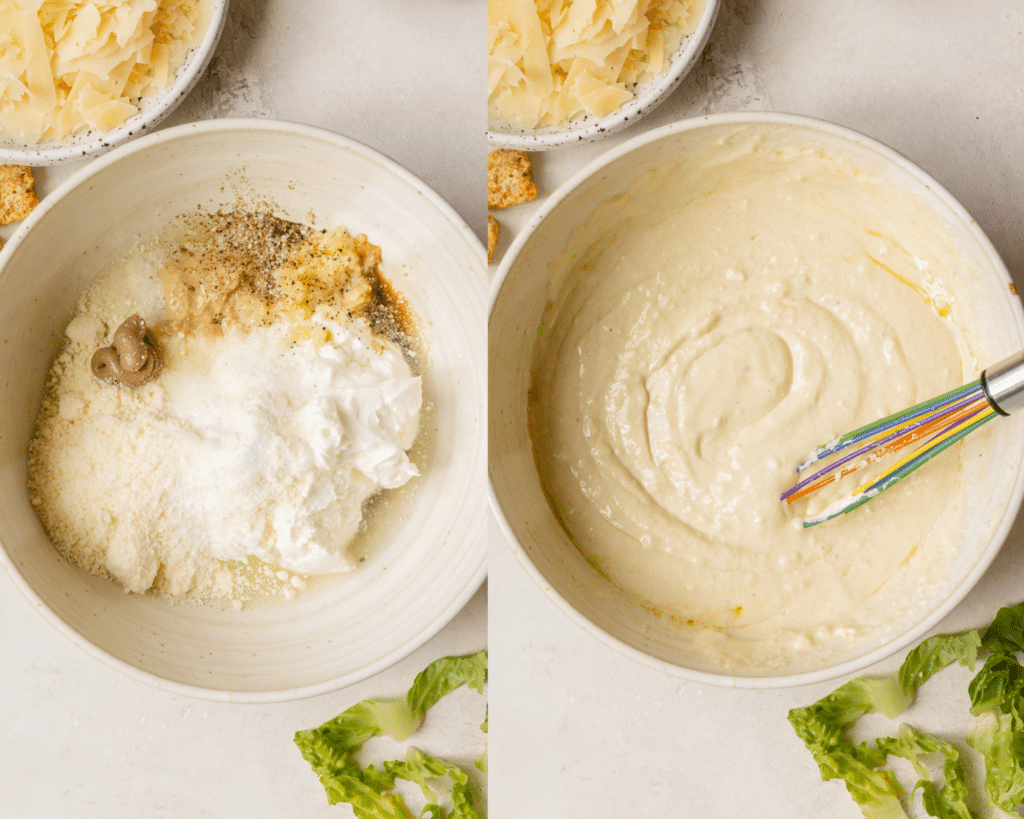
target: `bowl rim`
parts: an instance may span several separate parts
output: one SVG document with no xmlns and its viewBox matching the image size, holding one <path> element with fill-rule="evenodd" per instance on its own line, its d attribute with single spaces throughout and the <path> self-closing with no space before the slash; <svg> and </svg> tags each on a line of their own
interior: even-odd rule
<svg viewBox="0 0 1024 819">
<path fill-rule="evenodd" d="M 639 663 L 674 677 L 719 687 L 751 689 L 780 689 L 823 682 L 858 673 L 920 641 L 962 601 L 990 567 L 1003 545 L 1024 501 L 1024 469 L 1019 470 L 1003 517 L 977 562 L 947 599 L 912 629 L 860 656 L 837 665 L 799 673 L 760 677 L 698 671 L 655 658 L 610 634 L 572 606 L 535 565 L 519 541 L 501 505 L 491 472 L 494 467 L 489 461 L 488 497 L 493 515 L 510 550 L 541 592 L 577 625 L 605 645 Z M 841 138 L 878 153 L 920 182 L 961 220 L 990 260 L 998 277 L 1008 286 L 1013 280 L 993 244 L 964 206 L 933 177 L 904 155 L 863 132 L 818 118 L 782 112 L 734 112 L 691 117 L 650 130 L 616 146 L 587 164 L 553 192 L 516 237 L 504 256 L 492 280 L 488 296 L 489 322 L 501 291 L 520 252 L 545 218 L 584 182 L 624 156 L 648 144 L 691 130 L 720 125 L 759 123 L 799 126 Z M 1010 302 L 1019 329 L 1024 335 L 1024 307 L 1018 299 Z"/>
<path fill-rule="evenodd" d="M 700 57 L 708 41 L 721 6 L 721 0 L 707 0 L 696 28 L 685 38 L 672 58 L 668 69 L 648 82 L 636 84 L 634 97 L 617 110 L 601 118 L 588 119 L 586 125 L 571 127 L 572 119 L 563 127 L 551 126 L 538 129 L 528 129 L 489 118 L 487 136 L 489 149 L 508 149 L 528 151 L 544 151 L 584 142 L 595 141 L 620 131 L 635 123 L 665 100 L 690 72 Z"/>
<path fill-rule="evenodd" d="M 30 585 L 15 565 L 4 545 L 0 541 L 0 566 L 34 608 L 59 632 L 92 657 L 128 677 L 169 693 L 210 701 L 254 704 L 296 700 L 326 694 L 366 680 L 406 658 L 440 632 L 463 609 L 482 586 L 487 576 L 486 539 L 482 537 L 477 565 L 467 583 L 434 620 L 388 654 L 361 669 L 310 685 L 266 691 L 235 691 L 179 683 L 141 669 L 101 649 L 65 622 Z M 321 128 L 282 120 L 238 118 L 202 121 L 160 130 L 125 144 L 94 160 L 71 176 L 43 199 L 0 251 L 0 269 L 4 268 L 26 234 L 64 197 L 104 169 L 126 157 L 164 143 L 189 138 L 197 134 L 231 131 L 264 131 L 324 141 L 358 154 L 377 163 L 408 184 L 446 216 L 452 227 L 478 251 L 482 266 L 486 254 L 483 244 L 466 222 L 439 194 L 405 167 L 375 149 L 353 139 Z"/>
<path fill-rule="evenodd" d="M 122 124 L 104 133 L 91 128 L 68 140 L 52 143 L 43 142 L 32 144 L 6 138 L 23 147 L 6 146 L 0 143 L 0 163 L 40 166 L 52 165 L 102 154 L 134 138 L 143 136 L 171 114 L 196 85 L 213 56 L 226 24 L 229 0 L 211 0 L 210 20 L 203 38 L 187 55 L 173 83 L 157 93 L 146 107 L 130 117 Z"/>
</svg>

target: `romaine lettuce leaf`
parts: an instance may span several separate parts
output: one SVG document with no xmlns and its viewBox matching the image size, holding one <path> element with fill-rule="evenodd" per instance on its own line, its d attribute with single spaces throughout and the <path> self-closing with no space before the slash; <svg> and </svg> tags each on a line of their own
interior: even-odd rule
<svg viewBox="0 0 1024 819">
<path fill-rule="evenodd" d="M 982 644 L 981 636 L 979 630 L 970 630 L 961 633 L 935 635 L 925 640 L 911 651 L 901 665 L 898 674 L 903 691 L 912 696 L 924 682 L 936 673 L 956 662 L 973 671 L 977 661 Z"/>
<path fill-rule="evenodd" d="M 1001 652 L 1006 653 L 1012 653 L 1024 651 L 1024 602 L 1014 606 L 1001 609 L 990 624 L 985 630 L 982 637 L 982 644 L 986 651 L 993 653 Z"/>
<path fill-rule="evenodd" d="M 890 755 L 908 758 L 920 777 L 910 793 L 920 790 L 925 811 L 940 819 L 967 819 L 973 815 L 968 805 L 968 785 L 959 753 L 952 744 L 901 724 L 898 736 L 853 746 L 847 732 L 863 714 L 879 712 L 894 720 L 912 703 L 921 685 L 936 673 L 956 662 L 973 670 L 980 656 L 990 655 L 969 686 L 974 714 L 991 713 L 985 729 L 974 732 L 967 741 L 986 757 L 986 788 L 990 803 L 1008 811 L 1024 800 L 1024 743 L 1021 739 L 1021 703 L 1024 690 L 1024 672 L 1013 653 L 1024 649 L 1024 604 L 1001 610 L 988 628 L 930 637 L 911 651 L 894 676 L 852 679 L 813 705 L 789 711 L 789 720 L 819 766 L 823 780 L 840 779 L 868 819 L 906 817 L 902 798 L 908 795 L 892 771 L 882 767 Z M 942 786 L 938 785 L 924 758 L 940 753 L 942 761 Z"/>
<path fill-rule="evenodd" d="M 387 735 L 400 742 L 407 740 L 421 726 L 427 711 L 442 697 L 464 684 L 482 693 L 487 676 L 487 652 L 481 651 L 474 654 L 441 658 L 420 672 L 404 698 L 361 701 L 317 729 L 296 732 L 294 741 L 321 781 L 331 804 L 350 803 L 357 819 L 415 819 L 400 795 L 390 792 L 399 778 L 418 783 L 428 803 L 420 815 L 438 819 L 476 819 L 468 777 L 461 768 L 440 758 L 426 755 L 411 747 L 404 761 L 388 761 L 381 768 L 371 765 L 363 769 L 353 757 L 367 740 L 377 735 Z M 427 780 L 445 777 L 451 781 L 452 811 L 447 814 Z"/>
<path fill-rule="evenodd" d="M 452 817 L 462 817 L 469 819 L 476 816 L 467 774 L 459 767 L 438 757 L 426 756 L 416 748 L 409 748 L 405 762 L 391 761 L 384 763 L 385 769 L 394 778 L 400 778 L 418 784 L 428 803 L 421 815 L 429 814 L 434 819 L 444 819 L 445 814 L 440 805 L 440 797 L 429 785 L 428 780 L 446 777 L 451 780 L 451 796 L 453 804 Z"/>
<path fill-rule="evenodd" d="M 877 749 L 889 756 L 898 756 L 909 760 L 920 778 L 914 785 L 912 792 L 920 789 L 922 793 L 922 803 L 929 815 L 943 819 L 973 819 L 974 814 L 967 805 L 968 788 L 965 771 L 955 747 L 939 738 L 918 732 L 906 724 L 900 724 L 898 738 L 880 738 L 876 744 Z M 933 780 L 933 774 L 922 757 L 941 752 L 943 763 L 942 770 L 943 784 L 940 789 Z"/>
<path fill-rule="evenodd" d="M 999 652 L 990 655 L 981 669 L 971 682 L 968 689 L 972 704 L 971 713 L 978 715 L 994 710 L 1011 716 L 1014 729 L 1021 730 L 1024 724 L 1021 719 L 1021 697 L 1024 690 L 1024 669 L 1014 655 Z"/>
<path fill-rule="evenodd" d="M 1008 813 L 1024 801 L 1024 772 L 1020 733 L 1013 728 L 1013 716 L 993 710 L 979 716 L 967 738 L 968 744 L 985 757 L 985 789 L 989 802 Z"/>
<path fill-rule="evenodd" d="M 899 714 L 910 703 L 900 686 L 897 674 L 884 678 L 855 678 L 810 706 L 789 711 L 788 720 L 811 752 L 819 768 L 823 780 L 842 779 L 852 797 L 866 815 L 876 819 L 904 819 L 905 815 L 900 799 L 905 792 L 892 772 L 878 769 L 885 761 L 885 754 L 876 751 L 865 744 L 855 747 L 847 736 L 847 729 L 866 713 L 880 711 L 889 715 L 896 709 Z"/>
<path fill-rule="evenodd" d="M 488 763 L 487 748 L 486 745 L 480 756 L 476 759 L 474 764 L 482 773 L 487 774 L 488 770 Z M 488 734 L 489 705 L 485 711 L 485 721 L 480 725 L 481 730 L 484 734 Z"/>
</svg>

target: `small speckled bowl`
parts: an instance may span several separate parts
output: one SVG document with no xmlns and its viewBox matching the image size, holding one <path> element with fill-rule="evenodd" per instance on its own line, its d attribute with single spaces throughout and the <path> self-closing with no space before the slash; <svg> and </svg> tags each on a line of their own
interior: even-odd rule
<svg viewBox="0 0 1024 819">
<path fill-rule="evenodd" d="M 88 653 L 129 676 L 168 691 L 220 701 L 267 702 L 321 694 L 365 679 L 409 655 L 443 628 L 473 596 L 486 575 L 486 430 L 485 257 L 483 246 L 462 219 L 427 185 L 390 159 L 354 141 L 315 128 L 265 120 L 215 120 L 160 130 L 97 158 L 43 200 L 0 253 L 0 541 L 0 566 L 50 623 Z M 384 273 L 418 316 L 427 359 L 422 381 L 430 426 L 419 462 L 420 472 L 385 519 L 373 518 L 374 544 L 356 572 L 315 578 L 296 599 L 244 607 L 172 605 L 153 595 L 127 594 L 114 582 L 82 573 L 61 556 L 44 533 L 28 497 L 26 455 L 49 369 L 77 300 L 96 274 L 124 256 L 138 238 L 158 233 L 183 212 L 232 208 L 239 200 L 272 203 L 277 216 L 321 228 L 344 227 L 381 247 Z"/>
<path fill-rule="evenodd" d="M 138 113 L 107 133 L 90 128 L 62 141 L 51 141 L 31 144 L 0 134 L 0 164 L 12 164 L 36 166 L 50 165 L 101 154 L 131 139 L 148 133 L 174 110 L 195 86 L 210 61 L 221 36 L 227 16 L 228 0 L 199 0 L 205 32 L 199 43 L 188 55 L 178 71 L 173 83 L 153 96 L 140 100 Z"/>
<path fill-rule="evenodd" d="M 599 118 L 581 114 L 560 126 L 530 129 L 493 119 L 488 121 L 488 144 L 491 149 L 512 149 L 526 151 L 543 151 L 579 143 L 595 141 L 621 130 L 636 122 L 670 95 L 698 61 L 708 40 L 720 7 L 720 0 L 707 0 L 695 31 L 685 38 L 671 60 L 667 70 L 649 82 L 637 84 L 632 87 L 635 96 L 618 110 L 604 117 Z"/>
</svg>

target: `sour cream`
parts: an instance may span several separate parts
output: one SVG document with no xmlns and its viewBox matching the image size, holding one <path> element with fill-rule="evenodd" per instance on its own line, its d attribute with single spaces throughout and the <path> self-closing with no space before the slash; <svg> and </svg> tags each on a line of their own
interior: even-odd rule
<svg viewBox="0 0 1024 819">
<path fill-rule="evenodd" d="M 290 339 L 291 327 L 270 326 L 208 340 L 191 340 L 183 356 L 174 345 L 167 345 L 174 358 L 160 380 L 167 398 L 163 413 L 175 421 L 184 480 L 175 497 L 205 524 L 202 528 L 210 554 L 222 560 L 245 560 L 250 556 L 305 575 L 347 571 L 354 567 L 347 546 L 362 528 L 364 503 L 379 490 L 398 488 L 420 473 L 407 455 L 417 435 L 422 400 L 420 376 L 413 375 L 398 346 L 374 336 L 365 324 L 355 321 L 345 326 L 323 320 L 332 340 L 321 345 Z"/>
</svg>

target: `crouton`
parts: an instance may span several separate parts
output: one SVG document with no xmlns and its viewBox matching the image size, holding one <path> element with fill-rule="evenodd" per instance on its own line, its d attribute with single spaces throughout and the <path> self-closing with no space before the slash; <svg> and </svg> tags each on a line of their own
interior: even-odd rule
<svg viewBox="0 0 1024 819">
<path fill-rule="evenodd" d="M 532 174 L 530 161 L 526 152 L 511 150 L 496 150 L 488 154 L 488 209 L 498 209 L 531 201 L 537 197 L 538 193 Z"/>
<path fill-rule="evenodd" d="M 27 217 L 39 201 L 36 194 L 34 178 L 30 167 L 15 165 L 0 165 L 0 223 L 5 225 L 22 220 Z"/>
<path fill-rule="evenodd" d="M 487 251 L 488 263 L 492 263 L 494 256 L 494 252 L 500 239 L 501 225 L 494 216 L 488 215 Z"/>
</svg>

